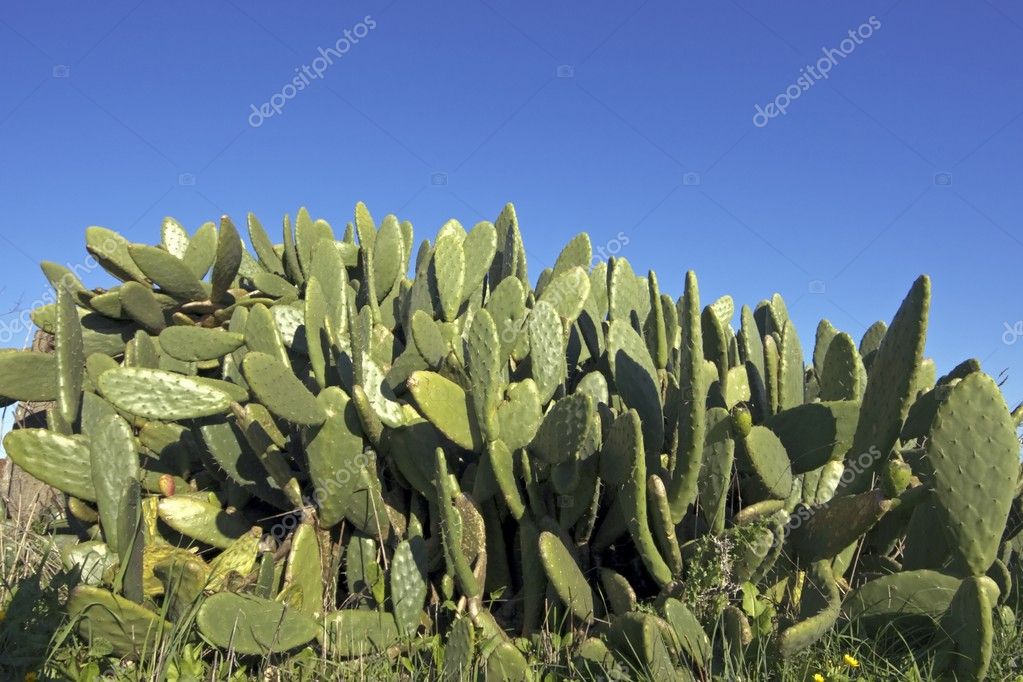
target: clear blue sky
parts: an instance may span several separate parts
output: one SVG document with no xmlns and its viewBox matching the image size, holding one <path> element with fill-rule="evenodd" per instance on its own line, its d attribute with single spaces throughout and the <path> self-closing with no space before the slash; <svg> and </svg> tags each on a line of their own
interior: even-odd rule
<svg viewBox="0 0 1023 682">
<path fill-rule="evenodd" d="M 37 301 L 47 290 L 36 261 L 82 262 L 84 227 L 103 224 L 139 241 L 156 241 L 161 217 L 172 214 L 191 228 L 227 212 L 241 222 L 250 209 L 271 227 L 302 204 L 341 228 L 360 199 L 379 217 L 394 211 L 427 237 L 451 216 L 469 224 L 494 217 L 508 200 L 517 206 L 534 278 L 575 232 L 589 231 L 597 248 L 617 238 L 636 270 L 656 269 L 663 288 L 678 295 L 685 269 L 696 269 L 707 301 L 726 292 L 751 305 L 777 291 L 784 295 L 808 350 L 819 317 L 857 337 L 877 318 L 889 319 L 916 274 L 933 275 L 934 295 L 928 350 L 942 372 L 966 357 L 979 357 L 989 373 L 1010 372 L 1005 388 L 1011 406 L 1023 399 L 1023 339 L 1005 331 L 1023 327 L 1020 289 L 1023 131 L 1023 8 L 1013 2 L 769 2 L 515 3 L 505 0 L 345 2 L 10 2 L 0 7 L 0 181 L 0 313 Z M 791 85 L 799 96 L 774 118 L 753 116 Z M 835 56 L 825 80 L 816 69 L 825 49 L 838 50 L 852 48 Z M 281 111 L 261 120 L 252 111 L 275 101 Z M 284 87 L 306 72 L 301 92 Z"/>
</svg>

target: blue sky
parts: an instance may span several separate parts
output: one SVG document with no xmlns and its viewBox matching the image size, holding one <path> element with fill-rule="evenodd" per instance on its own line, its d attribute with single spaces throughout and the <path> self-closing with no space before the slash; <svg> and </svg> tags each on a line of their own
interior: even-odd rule
<svg viewBox="0 0 1023 682">
<path fill-rule="evenodd" d="M 505 0 L 345 2 L 10 2 L 0 7 L 0 249 L 0 324 L 17 331 L 18 312 L 48 292 L 36 262 L 82 263 L 84 227 L 105 225 L 139 241 L 156 241 L 161 217 L 171 214 L 191 228 L 227 212 L 241 222 L 251 209 L 270 227 L 301 205 L 341 227 L 362 199 L 378 217 L 392 211 L 412 221 L 423 238 L 452 216 L 467 224 L 494 217 L 508 200 L 517 206 L 534 278 L 576 232 L 589 231 L 596 247 L 618 248 L 638 270 L 656 269 L 663 289 L 678 295 L 685 269 L 696 269 L 707 301 L 725 292 L 750 305 L 776 291 L 784 295 L 808 350 L 821 316 L 858 338 L 874 319 L 889 319 L 916 275 L 929 272 L 935 283 L 928 351 L 941 371 L 972 355 L 993 375 L 1009 370 L 1004 388 L 1011 407 L 1023 399 L 1023 308 L 1020 304 L 1023 120 L 1023 71 L 1019 67 L 1023 9 L 1007 0 L 973 3 L 902 1 L 850 3 L 767 2 L 515 3 Z M 772 118 L 753 118 L 788 89 L 798 96 Z M 833 56 L 827 78 L 807 75 L 828 49 Z M 269 117 L 255 116 L 265 102 L 280 109 Z M 27 334 L 4 334 L 6 345 L 19 345 Z M 306 73 L 301 92 L 285 87 Z"/>
</svg>

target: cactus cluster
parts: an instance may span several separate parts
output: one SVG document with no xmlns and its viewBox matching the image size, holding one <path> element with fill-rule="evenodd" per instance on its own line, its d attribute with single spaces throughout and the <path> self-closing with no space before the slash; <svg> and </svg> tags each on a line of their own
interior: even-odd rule
<svg viewBox="0 0 1023 682">
<path fill-rule="evenodd" d="M 17 466 L 67 494 L 68 519 L 60 537 L 66 564 L 81 576 L 67 607 L 84 637 L 104 639 L 121 655 L 136 655 L 158 644 L 180 621 L 194 621 L 208 643 L 243 654 L 283 653 L 309 645 L 349 658 L 385 655 L 433 641 L 438 666 L 450 680 L 474 671 L 508 681 L 533 678 L 532 649 L 554 631 L 563 656 L 583 671 L 628 666 L 673 679 L 705 677 L 756 646 L 789 656 L 841 624 L 876 631 L 893 621 L 917 629 L 941 648 L 940 664 L 960 679 L 981 679 L 990 658 L 993 619 L 1023 582 L 1023 500 L 1017 431 L 1022 410 L 1009 411 L 994 380 L 971 359 L 939 378 L 924 352 L 930 297 L 929 278 L 919 277 L 890 323 L 874 324 L 859 343 L 822 320 L 809 364 L 781 295 L 738 309 L 728 295 L 704 305 L 691 271 L 678 301 L 663 293 L 656 274 L 637 275 L 624 257 L 596 263 L 588 235 L 575 236 L 532 287 L 515 209 L 467 230 L 453 219 L 430 241 L 414 244 L 412 225 L 389 214 L 378 224 L 361 203 L 341 236 L 302 208 L 276 244 L 253 215 L 248 218 L 250 253 L 230 218 L 190 232 L 168 217 L 158 246 L 135 244 L 103 227 L 86 230 L 87 249 L 119 284 L 90 290 L 64 267 L 43 263 L 57 301 L 32 312 L 35 324 L 53 338 L 54 352 L 0 351 L 0 393 L 6 401 L 50 402 L 48 411 L 6 435 L 4 447 Z"/>
</svg>

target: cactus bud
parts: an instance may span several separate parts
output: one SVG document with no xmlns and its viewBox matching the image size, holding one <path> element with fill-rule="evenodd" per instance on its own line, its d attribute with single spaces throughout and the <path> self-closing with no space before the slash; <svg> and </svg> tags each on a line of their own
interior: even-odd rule
<svg viewBox="0 0 1023 682">
<path fill-rule="evenodd" d="M 887 499 L 891 499 L 896 497 L 908 487 L 912 474 L 911 467 L 905 462 L 900 459 L 893 459 L 887 463 L 881 481 L 882 491 Z"/>
<path fill-rule="evenodd" d="M 77 519 L 85 523 L 92 524 L 96 523 L 99 519 L 98 512 L 86 502 L 76 497 L 69 496 L 67 504 L 69 513 Z"/>
<path fill-rule="evenodd" d="M 743 403 L 738 403 L 732 408 L 731 413 L 732 429 L 737 438 L 744 438 L 750 434 L 753 425 L 752 420 L 752 415 L 747 405 Z"/>
<path fill-rule="evenodd" d="M 170 474 L 164 474 L 160 476 L 158 484 L 160 492 L 165 496 L 169 497 L 174 495 L 176 487 L 174 479 Z"/>
</svg>

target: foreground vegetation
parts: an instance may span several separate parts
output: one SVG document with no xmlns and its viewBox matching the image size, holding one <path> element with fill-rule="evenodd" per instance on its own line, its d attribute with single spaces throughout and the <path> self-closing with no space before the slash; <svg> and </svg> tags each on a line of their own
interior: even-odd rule
<svg viewBox="0 0 1023 682">
<path fill-rule="evenodd" d="M 426 642 L 418 654 L 383 655 L 352 664 L 309 649 L 290 656 L 251 657 L 222 652 L 202 642 L 193 624 L 179 624 L 183 631 L 172 635 L 164 649 L 140 660 L 124 660 L 102 645 L 92 646 L 75 632 L 74 622 L 66 617 L 63 603 L 76 577 L 61 570 L 57 552 L 46 537 L 27 530 L 17 531 L 8 523 L 0 550 L 2 571 L 0 585 L 0 680 L 140 681 L 157 679 L 178 680 L 315 680 L 340 678 L 358 680 L 423 680 L 440 675 L 440 668 Z M 750 650 L 739 664 L 719 674 L 718 679 L 801 681 L 814 680 L 816 674 L 833 681 L 931 680 L 940 678 L 934 671 L 934 651 L 916 645 L 897 636 L 862 639 L 847 631 L 834 631 L 795 657 L 781 660 L 762 649 Z M 992 680 L 1023 681 L 1023 629 L 1011 620 L 996 628 L 992 661 L 988 677 Z M 543 659 L 534 660 L 539 680 L 571 679 L 580 676 L 613 679 L 613 671 L 578 670 L 571 661 L 554 656 L 551 647 Z M 643 679 L 643 673 L 625 669 L 623 679 Z"/>
<path fill-rule="evenodd" d="M 1 645 L 10 676 L 206 679 L 434 678 L 551 679 L 1007 679 L 1019 673 L 1017 614 L 1023 579 L 1023 491 L 1017 435 L 1023 409 L 1009 410 L 995 381 L 970 359 L 941 375 L 924 355 L 931 281 L 918 277 L 890 324 L 875 323 L 858 343 L 825 320 L 818 326 L 810 364 L 780 295 L 739 310 L 728 295 L 702 306 L 695 274 L 688 272 L 678 301 L 662 293 L 655 273 L 638 277 L 624 258 L 596 264 L 588 236 L 576 236 L 532 286 L 514 208 L 468 231 L 452 220 L 412 258 L 413 226 L 389 215 L 378 225 L 360 203 L 343 237 L 302 209 L 276 245 L 252 215 L 249 219 L 250 254 L 229 218 L 191 233 L 167 218 L 159 246 L 137 245 L 102 227 L 87 230 L 89 256 L 121 283 L 109 289 L 87 289 L 71 269 L 44 262 L 56 301 L 32 312 L 41 333 L 34 351 L 0 351 L 0 398 L 23 405 L 18 427 L 3 439 L 13 463 L 63 493 L 63 503 L 29 531 L 21 518 L 4 522 Z"/>
</svg>

